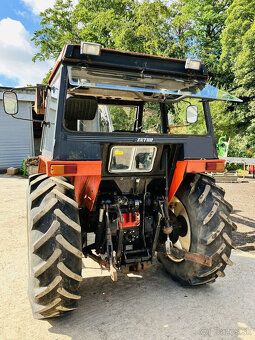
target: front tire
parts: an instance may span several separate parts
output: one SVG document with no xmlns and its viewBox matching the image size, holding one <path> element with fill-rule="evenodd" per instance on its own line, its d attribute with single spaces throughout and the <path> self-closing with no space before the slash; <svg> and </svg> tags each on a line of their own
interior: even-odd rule
<svg viewBox="0 0 255 340">
<path fill-rule="evenodd" d="M 158 253 L 158 259 L 173 278 L 185 285 L 198 285 L 215 282 L 216 278 L 225 276 L 224 272 L 225 266 L 233 264 L 229 258 L 231 251 L 235 246 L 232 242 L 232 230 L 236 230 L 236 225 L 230 220 L 229 215 L 232 210 L 232 206 L 224 200 L 224 190 L 216 186 L 214 179 L 208 176 L 200 174 L 188 174 L 176 193 L 176 197 L 185 208 L 188 218 L 187 222 L 190 226 L 191 239 L 189 249 L 185 249 L 193 253 L 197 253 L 211 257 L 213 262 L 212 267 L 207 267 L 203 265 L 184 260 L 175 260 L 169 257 L 164 253 Z"/>
<path fill-rule="evenodd" d="M 81 235 L 81 228 L 79 222 L 79 217 L 78 206 L 74 199 L 74 189 L 67 179 L 62 177 L 49 177 L 43 174 L 39 174 L 29 177 L 28 200 L 28 249 L 29 271 L 29 287 L 28 291 L 33 313 L 35 318 L 48 318 L 57 316 L 77 308 L 77 302 L 80 298 L 79 291 L 79 287 L 82 280 L 81 272 L 82 266 Z"/>
</svg>

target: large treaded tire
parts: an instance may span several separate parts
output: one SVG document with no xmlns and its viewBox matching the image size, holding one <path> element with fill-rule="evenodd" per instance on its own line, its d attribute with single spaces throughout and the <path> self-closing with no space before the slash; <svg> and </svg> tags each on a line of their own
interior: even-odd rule
<svg viewBox="0 0 255 340">
<path fill-rule="evenodd" d="M 236 230 L 236 225 L 230 220 L 229 215 L 232 210 L 232 206 L 224 200 L 224 190 L 216 185 L 213 178 L 202 174 L 187 174 L 175 196 L 181 201 L 185 208 L 188 215 L 191 229 L 191 240 L 190 251 L 212 257 L 213 261 L 212 267 L 207 267 L 203 265 L 188 261 L 175 262 L 163 253 L 158 253 L 158 259 L 173 278 L 185 285 L 198 285 L 215 282 L 216 278 L 225 276 L 224 271 L 226 265 L 232 265 L 230 258 L 231 248 L 236 248 L 232 241 L 232 230 Z"/>
<path fill-rule="evenodd" d="M 79 287 L 82 280 L 81 272 L 82 268 L 81 235 L 78 207 L 74 199 L 74 188 L 65 177 L 48 177 L 42 173 L 29 177 L 28 198 L 28 203 L 27 207 L 28 213 L 28 250 L 29 272 L 29 286 L 28 291 L 33 313 L 35 318 L 46 318 L 58 316 L 77 307 L 77 302 L 80 298 L 79 291 Z"/>
</svg>

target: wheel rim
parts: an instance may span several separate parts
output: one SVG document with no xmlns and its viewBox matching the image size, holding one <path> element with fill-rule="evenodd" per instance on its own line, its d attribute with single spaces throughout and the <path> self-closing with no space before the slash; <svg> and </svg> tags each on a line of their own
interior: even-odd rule
<svg viewBox="0 0 255 340">
<path fill-rule="evenodd" d="M 177 242 L 173 244 L 176 248 L 188 251 L 190 250 L 191 242 L 191 231 L 190 222 L 187 211 L 181 201 L 175 196 L 174 196 L 170 204 L 169 209 L 174 213 L 177 218 L 179 217 L 184 218 L 187 225 L 187 232 L 185 236 L 179 236 Z M 167 255 L 172 261 L 177 262 L 181 262 L 184 260 L 182 259 L 178 259 L 174 257 L 171 255 Z"/>
</svg>

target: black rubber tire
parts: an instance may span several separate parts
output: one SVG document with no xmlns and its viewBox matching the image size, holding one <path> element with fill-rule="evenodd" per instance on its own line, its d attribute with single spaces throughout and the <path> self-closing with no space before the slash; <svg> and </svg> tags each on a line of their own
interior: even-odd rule
<svg viewBox="0 0 255 340">
<path fill-rule="evenodd" d="M 79 291 L 79 287 L 82 280 L 81 272 L 82 268 L 81 233 L 79 218 L 78 206 L 74 199 L 74 188 L 65 177 L 49 177 L 43 174 L 38 174 L 30 177 L 29 182 L 27 202 L 28 218 L 28 251 L 29 273 L 29 284 L 28 293 L 33 313 L 35 318 L 48 318 L 58 316 L 66 312 L 77 308 L 77 302 L 80 298 Z"/>
<path fill-rule="evenodd" d="M 180 262 L 175 262 L 163 253 L 157 253 L 158 259 L 170 275 L 176 280 L 180 282 L 184 285 L 191 285 L 191 286 L 214 282 L 216 278 L 225 276 L 224 271 L 225 267 L 232 264 L 230 258 L 231 248 L 236 248 L 232 241 L 232 230 L 236 230 L 236 225 L 230 220 L 229 215 L 232 210 L 232 206 L 223 199 L 225 193 L 223 189 L 215 185 L 214 178 L 200 174 L 188 174 L 178 190 L 176 196 L 184 206 L 189 217 L 191 232 L 191 241 L 190 252 L 206 255 L 212 257 L 213 261 L 212 267 L 207 267 L 203 265 L 184 260 Z"/>
</svg>

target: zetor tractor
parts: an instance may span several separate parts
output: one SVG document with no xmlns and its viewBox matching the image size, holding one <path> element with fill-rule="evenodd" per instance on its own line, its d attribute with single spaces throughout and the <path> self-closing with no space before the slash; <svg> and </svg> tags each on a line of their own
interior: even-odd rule
<svg viewBox="0 0 255 340">
<path fill-rule="evenodd" d="M 218 159 L 209 105 L 212 100 L 241 101 L 236 98 L 207 84 L 207 70 L 200 61 L 188 59 L 184 60 L 102 48 L 99 44 L 83 43 L 79 45 L 65 45 L 47 85 L 37 85 L 34 110 L 39 114 L 44 114 L 42 143 L 38 174 L 29 177 L 28 197 L 29 295 L 34 315 L 38 318 L 54 317 L 76 308 L 80 298 L 79 289 L 82 279 L 82 257 L 89 257 L 108 270 L 113 281 L 117 280 L 118 271 L 126 273 L 148 271 L 156 257 L 173 278 L 186 285 L 200 285 L 213 282 L 219 277 L 223 277 L 226 265 L 231 265 L 232 231 L 236 227 L 229 217 L 232 207 L 224 199 L 224 192 L 207 173 L 224 171 L 224 160 Z M 4 95 L 5 112 L 14 116 L 18 110 L 17 94 L 13 91 L 6 91 Z"/>
</svg>

